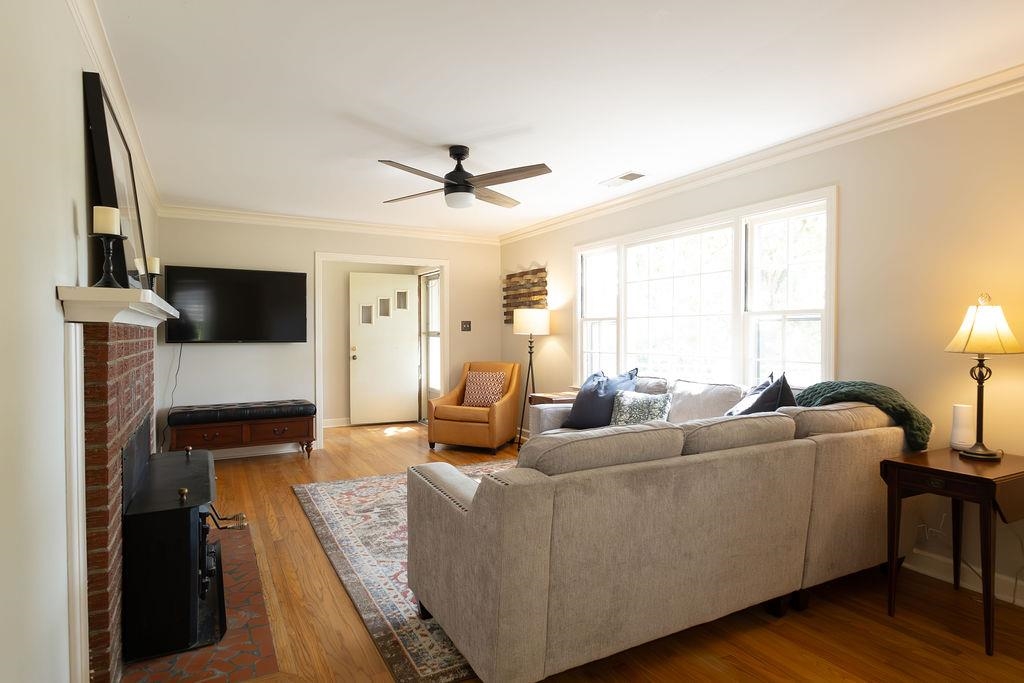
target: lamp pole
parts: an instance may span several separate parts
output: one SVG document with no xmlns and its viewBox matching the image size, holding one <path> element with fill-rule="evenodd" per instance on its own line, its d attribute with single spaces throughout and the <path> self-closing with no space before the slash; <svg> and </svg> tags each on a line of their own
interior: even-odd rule
<svg viewBox="0 0 1024 683">
<path fill-rule="evenodd" d="M 531 331 L 528 338 L 528 367 L 526 377 L 524 383 L 524 393 L 519 426 L 519 432 L 517 442 L 517 451 L 521 446 L 523 433 L 525 413 L 529 395 L 531 393 L 535 393 L 535 387 L 533 367 L 534 339 Z"/>
</svg>

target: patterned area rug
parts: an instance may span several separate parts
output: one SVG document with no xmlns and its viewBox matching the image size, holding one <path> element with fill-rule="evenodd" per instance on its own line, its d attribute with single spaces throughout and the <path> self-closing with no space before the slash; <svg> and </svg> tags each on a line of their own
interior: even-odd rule
<svg viewBox="0 0 1024 683">
<path fill-rule="evenodd" d="M 224 567 L 224 583 L 228 628 L 223 639 L 214 645 L 127 665 L 123 679 L 124 683 L 155 683 L 159 681 L 181 681 L 209 683 L 237 683 L 279 671 L 250 530 L 218 530 L 213 528 L 210 535 L 210 540 L 220 540 Z"/>
<path fill-rule="evenodd" d="M 336 482 L 297 485 L 293 488 L 325 551 L 393 676 L 398 683 L 414 682 L 447 683 L 474 677 L 472 670 L 441 628 L 433 620 L 421 621 L 417 615 L 417 606 L 406 580 L 407 552 L 406 477 L 404 473 Z M 508 460 L 460 467 L 461 472 L 476 477 L 509 468 L 513 463 Z"/>
</svg>

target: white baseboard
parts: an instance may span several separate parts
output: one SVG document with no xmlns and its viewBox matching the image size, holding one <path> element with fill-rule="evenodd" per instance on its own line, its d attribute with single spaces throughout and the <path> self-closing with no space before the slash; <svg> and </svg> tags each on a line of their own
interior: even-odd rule
<svg viewBox="0 0 1024 683">
<path fill-rule="evenodd" d="M 324 428 L 329 428 L 347 426 L 351 425 L 351 418 L 325 418 L 323 421 Z"/>
<path fill-rule="evenodd" d="M 253 446 L 229 449 L 216 450 L 211 451 L 214 460 L 222 460 L 283 454 L 304 453 L 303 448 L 296 443 L 284 443 L 261 446 Z"/>
<path fill-rule="evenodd" d="M 915 548 L 906 558 L 904 567 L 917 572 L 952 584 L 953 565 L 952 558 L 928 551 Z M 997 599 L 1024 607 L 1024 584 L 1018 587 L 1016 599 L 1014 601 L 1014 577 L 1003 574 L 995 573 L 994 590 Z M 961 576 L 961 587 L 978 593 L 982 593 L 982 586 L 981 579 L 965 562 L 962 567 Z"/>
</svg>

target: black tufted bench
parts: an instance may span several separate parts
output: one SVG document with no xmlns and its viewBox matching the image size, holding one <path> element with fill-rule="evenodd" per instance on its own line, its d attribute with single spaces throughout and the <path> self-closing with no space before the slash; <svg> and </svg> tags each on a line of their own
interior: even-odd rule
<svg viewBox="0 0 1024 683">
<path fill-rule="evenodd" d="M 308 458 L 312 451 L 314 440 L 316 406 L 311 402 L 304 400 L 272 401 L 171 407 L 166 418 L 171 432 L 171 450 L 180 450 L 187 447 L 209 449 L 230 448 L 293 442 L 299 443 L 304 449 Z"/>
</svg>

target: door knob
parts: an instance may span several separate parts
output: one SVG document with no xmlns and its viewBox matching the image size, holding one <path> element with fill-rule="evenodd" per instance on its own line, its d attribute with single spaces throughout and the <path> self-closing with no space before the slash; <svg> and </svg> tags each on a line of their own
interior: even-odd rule
<svg viewBox="0 0 1024 683">
<path fill-rule="evenodd" d="M 357 355 L 353 354 L 351 357 L 352 360 L 357 360 Z"/>
</svg>

